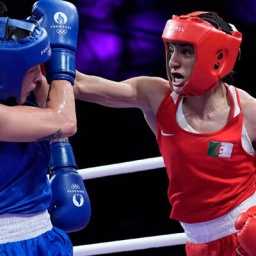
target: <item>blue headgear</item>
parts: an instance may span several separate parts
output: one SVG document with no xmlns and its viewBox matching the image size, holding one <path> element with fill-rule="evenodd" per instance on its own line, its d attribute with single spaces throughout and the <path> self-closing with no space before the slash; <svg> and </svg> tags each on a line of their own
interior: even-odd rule
<svg viewBox="0 0 256 256">
<path fill-rule="evenodd" d="M 0 102 L 4 103 L 12 101 L 16 103 L 20 100 L 23 80 L 25 74 L 31 67 L 42 63 L 50 59 L 51 54 L 51 50 L 49 41 L 46 30 L 33 21 L 11 19 L 7 17 L 0 17 Z M 27 37 L 20 39 L 7 39 L 8 31 L 10 27 L 24 31 L 28 33 Z"/>
</svg>

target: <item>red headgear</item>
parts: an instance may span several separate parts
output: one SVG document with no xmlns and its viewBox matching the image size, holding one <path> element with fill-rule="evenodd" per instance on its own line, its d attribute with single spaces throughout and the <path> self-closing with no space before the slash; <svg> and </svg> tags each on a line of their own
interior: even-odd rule
<svg viewBox="0 0 256 256">
<path fill-rule="evenodd" d="M 198 96 L 203 94 L 216 86 L 220 80 L 232 71 L 237 59 L 242 38 L 242 34 L 237 31 L 231 31 L 231 34 L 226 33 L 220 28 L 215 28 L 214 26 L 198 17 L 199 15 L 207 12 L 195 12 L 188 14 L 179 16 L 173 15 L 172 19 L 168 20 L 164 29 L 162 36 L 165 46 L 167 73 L 169 75 L 168 50 L 166 42 L 185 42 L 193 45 L 196 53 L 196 61 L 190 78 L 184 86 L 181 93 L 187 96 Z M 169 80 L 171 84 L 170 76 L 168 75 Z"/>
</svg>

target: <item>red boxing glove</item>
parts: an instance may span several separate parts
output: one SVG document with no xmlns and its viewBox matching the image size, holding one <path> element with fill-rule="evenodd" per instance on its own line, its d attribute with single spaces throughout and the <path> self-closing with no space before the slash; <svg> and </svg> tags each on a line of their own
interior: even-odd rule
<svg viewBox="0 0 256 256">
<path fill-rule="evenodd" d="M 252 206 L 245 212 L 241 213 L 238 217 L 235 222 L 235 227 L 238 231 L 237 235 L 238 241 L 245 251 L 251 256 L 256 256 L 256 206 Z"/>
</svg>

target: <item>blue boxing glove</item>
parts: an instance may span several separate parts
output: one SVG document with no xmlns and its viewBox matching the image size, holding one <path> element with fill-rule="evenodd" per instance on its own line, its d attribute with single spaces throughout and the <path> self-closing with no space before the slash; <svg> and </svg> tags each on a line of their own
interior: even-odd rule
<svg viewBox="0 0 256 256">
<path fill-rule="evenodd" d="M 53 80 L 69 80 L 73 86 L 76 70 L 76 52 L 77 48 L 78 28 L 78 13 L 76 7 L 71 3 L 65 1 L 59 0 L 38 0 L 33 6 L 32 11 L 32 15 L 31 19 L 37 20 L 41 26 L 45 28 L 48 34 L 52 50 L 52 56 L 50 60 L 45 63 L 46 76 L 49 83 Z"/>
<path fill-rule="evenodd" d="M 81 175 L 77 171 L 77 167 L 72 148 L 68 140 L 61 140 L 63 141 L 52 142 L 51 145 L 50 177 L 50 183 L 52 190 L 52 202 L 49 211 L 53 225 L 67 232 L 76 232 L 86 227 L 89 222 L 91 213 L 91 207 L 89 198 Z"/>
</svg>

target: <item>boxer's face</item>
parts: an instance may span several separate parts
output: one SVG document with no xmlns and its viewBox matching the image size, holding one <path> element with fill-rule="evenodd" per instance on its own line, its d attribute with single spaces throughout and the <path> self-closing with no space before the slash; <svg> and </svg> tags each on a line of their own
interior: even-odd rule
<svg viewBox="0 0 256 256">
<path fill-rule="evenodd" d="M 193 70 L 195 64 L 196 58 L 195 50 L 194 49 L 193 45 L 187 43 L 183 43 L 181 42 L 179 43 L 169 43 L 168 46 L 168 52 L 169 60 L 168 65 L 170 77 L 173 89 L 176 93 L 179 93 L 189 79 Z"/>
<path fill-rule="evenodd" d="M 34 66 L 29 69 L 24 77 L 23 81 L 22 86 L 21 98 L 19 102 L 20 105 L 23 104 L 30 93 L 32 91 L 36 88 L 37 84 L 41 82 L 42 78 L 42 74 L 39 65 L 35 66 Z"/>
</svg>

